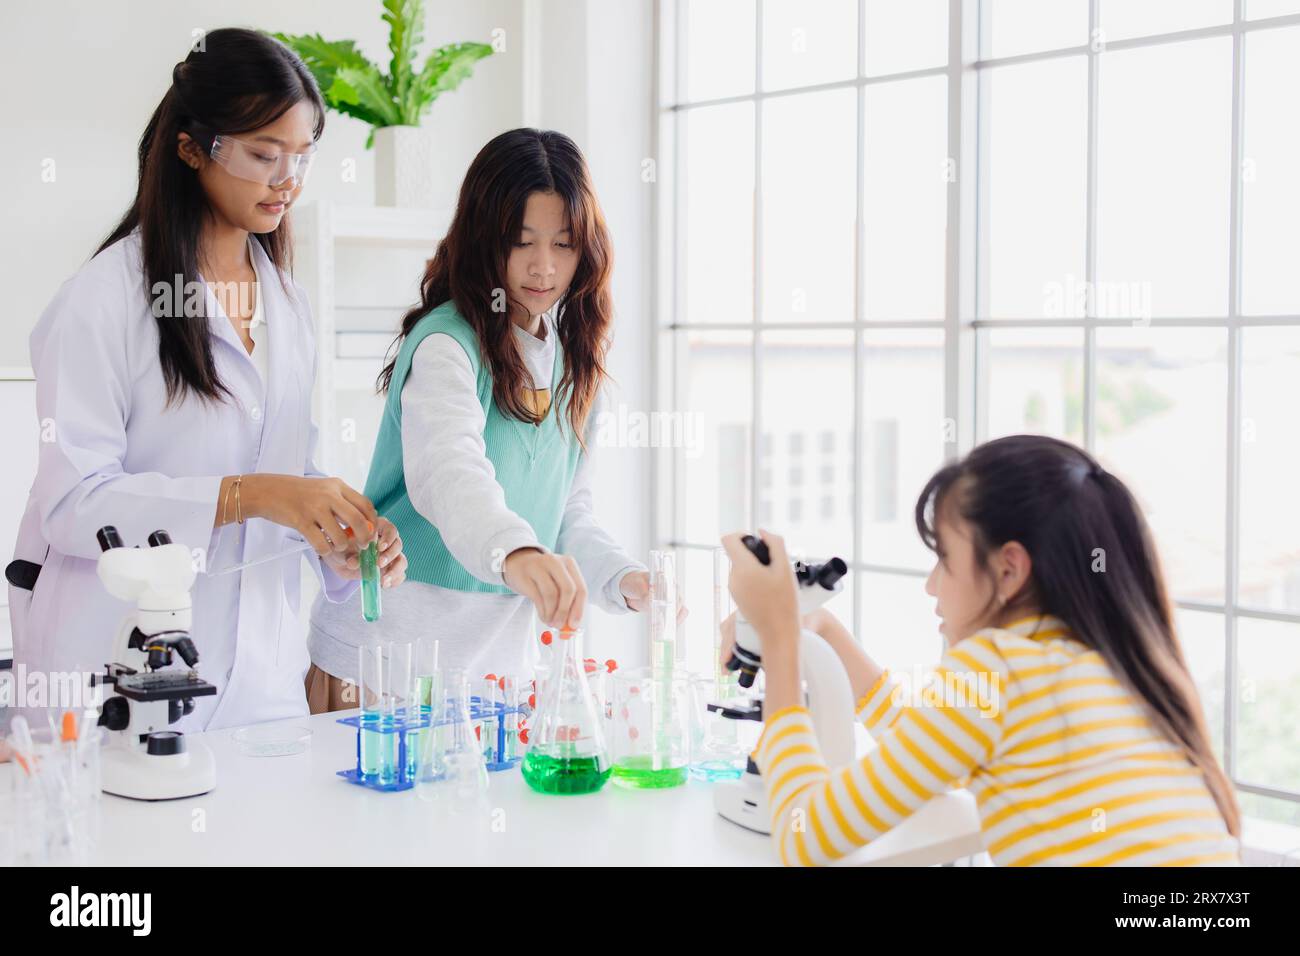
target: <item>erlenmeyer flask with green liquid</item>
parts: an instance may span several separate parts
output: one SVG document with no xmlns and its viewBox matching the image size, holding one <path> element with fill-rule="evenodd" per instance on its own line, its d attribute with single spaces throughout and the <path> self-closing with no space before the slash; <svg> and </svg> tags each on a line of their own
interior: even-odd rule
<svg viewBox="0 0 1300 956">
<path fill-rule="evenodd" d="M 549 674 L 537 685 L 537 709 L 532 716 L 528 751 L 521 765 L 524 779 L 533 790 L 550 794 L 579 794 L 595 792 L 604 786 L 611 773 L 611 763 L 602 727 L 602 716 L 596 712 L 581 657 L 582 630 L 563 628 L 558 633 L 558 651 Z"/>
</svg>

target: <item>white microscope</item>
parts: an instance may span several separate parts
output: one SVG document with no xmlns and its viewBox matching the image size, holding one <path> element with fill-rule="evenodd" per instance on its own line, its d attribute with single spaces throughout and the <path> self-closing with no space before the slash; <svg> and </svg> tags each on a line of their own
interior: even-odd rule
<svg viewBox="0 0 1300 956">
<path fill-rule="evenodd" d="M 822 755 L 829 766 L 841 766 L 850 762 L 855 754 L 854 730 L 855 703 L 848 675 L 834 649 L 816 633 L 804 628 L 801 633 L 800 660 L 808 706 Z M 754 760 L 747 759 L 746 771 L 739 781 L 715 783 L 714 806 L 721 816 L 753 831 L 769 834 L 771 827 L 764 785 Z M 800 617 L 816 609 L 843 589 L 842 580 L 848 569 L 844 561 L 837 556 L 820 565 L 794 561 Z M 727 669 L 740 671 L 738 681 L 742 688 L 750 688 L 761 665 L 761 644 L 753 628 L 737 610 L 734 645 Z M 709 709 L 731 719 L 763 721 L 763 698 L 754 696 L 708 705 Z M 741 541 L 765 565 L 771 562 L 766 542 L 746 534 Z"/>
<path fill-rule="evenodd" d="M 218 688 L 202 680 L 194 669 L 199 655 L 188 634 L 192 621 L 191 589 L 196 575 L 189 549 L 172 541 L 166 531 L 154 531 L 148 538 L 149 548 L 126 548 L 116 528 L 107 525 L 96 533 L 102 550 L 97 567 L 99 579 L 113 596 L 137 605 L 122 621 L 116 636 L 112 661 L 98 680 L 107 694 L 98 723 L 113 733 L 102 755 L 102 788 L 108 793 L 139 800 L 177 799 L 206 793 L 216 787 L 215 762 L 211 750 L 202 742 L 188 742 L 182 733 L 165 729 L 194 710 L 194 698 L 215 695 Z M 187 668 L 169 668 L 178 655 Z"/>
</svg>

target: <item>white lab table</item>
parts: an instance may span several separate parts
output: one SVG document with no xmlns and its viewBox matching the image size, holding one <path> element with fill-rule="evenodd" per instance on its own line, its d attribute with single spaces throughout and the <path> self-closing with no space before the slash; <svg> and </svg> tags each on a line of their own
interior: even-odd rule
<svg viewBox="0 0 1300 956">
<path fill-rule="evenodd" d="M 237 748 L 230 729 L 195 735 L 215 752 L 218 786 L 206 796 L 150 804 L 107 795 L 102 798 L 102 830 L 94 861 L 101 864 L 204 866 L 262 864 L 338 866 L 432 864 L 475 865 L 672 865 L 751 866 L 777 863 L 768 837 L 750 832 L 719 817 L 712 806 L 712 785 L 693 780 L 683 787 L 659 791 L 632 791 L 610 784 L 594 795 L 547 796 L 528 789 L 518 769 L 491 774 L 486 814 L 464 815 L 424 801 L 415 791 L 379 793 L 346 782 L 335 773 L 355 763 L 355 731 L 334 721 L 344 713 L 285 721 L 312 728 L 311 748 L 298 756 L 248 757 Z M 948 862 L 980 852 L 979 824 L 972 795 L 956 790 L 931 801 L 899 827 L 845 861 L 864 865 L 926 865 Z"/>
</svg>

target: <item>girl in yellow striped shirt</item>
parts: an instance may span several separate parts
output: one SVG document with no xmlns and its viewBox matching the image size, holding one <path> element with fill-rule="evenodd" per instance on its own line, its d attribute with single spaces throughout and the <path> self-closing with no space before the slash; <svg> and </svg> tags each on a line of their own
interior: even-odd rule
<svg viewBox="0 0 1300 956">
<path fill-rule="evenodd" d="M 788 557 L 782 539 L 765 531 L 771 565 L 761 565 L 733 534 L 723 540 L 733 560 L 731 588 L 738 607 L 759 634 L 766 680 L 765 729 L 753 756 L 766 785 L 775 847 L 787 865 L 820 865 L 846 855 L 897 824 L 933 796 L 954 786 L 965 786 L 977 797 L 986 849 L 996 863 L 1008 865 L 1232 865 L 1238 862 L 1239 815 L 1232 790 L 1213 754 L 1197 694 L 1174 631 L 1171 609 L 1151 535 L 1130 491 L 1086 453 L 1067 443 L 1040 436 L 1014 436 L 985 444 L 932 476 L 915 505 L 918 532 L 938 557 L 925 588 L 934 597 L 947 652 L 929 680 L 912 689 L 876 664 L 838 622 L 824 612 L 800 622 Z M 803 699 L 798 650 L 800 624 L 815 628 L 841 655 L 858 700 L 858 714 L 877 746 L 849 766 L 831 768 L 823 761 Z"/>
</svg>

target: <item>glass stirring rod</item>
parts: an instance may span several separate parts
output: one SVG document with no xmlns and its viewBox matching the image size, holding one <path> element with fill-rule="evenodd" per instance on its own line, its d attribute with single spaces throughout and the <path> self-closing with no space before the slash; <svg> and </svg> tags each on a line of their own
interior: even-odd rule
<svg viewBox="0 0 1300 956">
<path fill-rule="evenodd" d="M 299 554 L 314 549 L 312 544 L 304 542 L 300 546 L 240 563 L 220 570 L 206 573 L 210 576 L 219 576 L 250 568 L 273 561 Z"/>
</svg>

